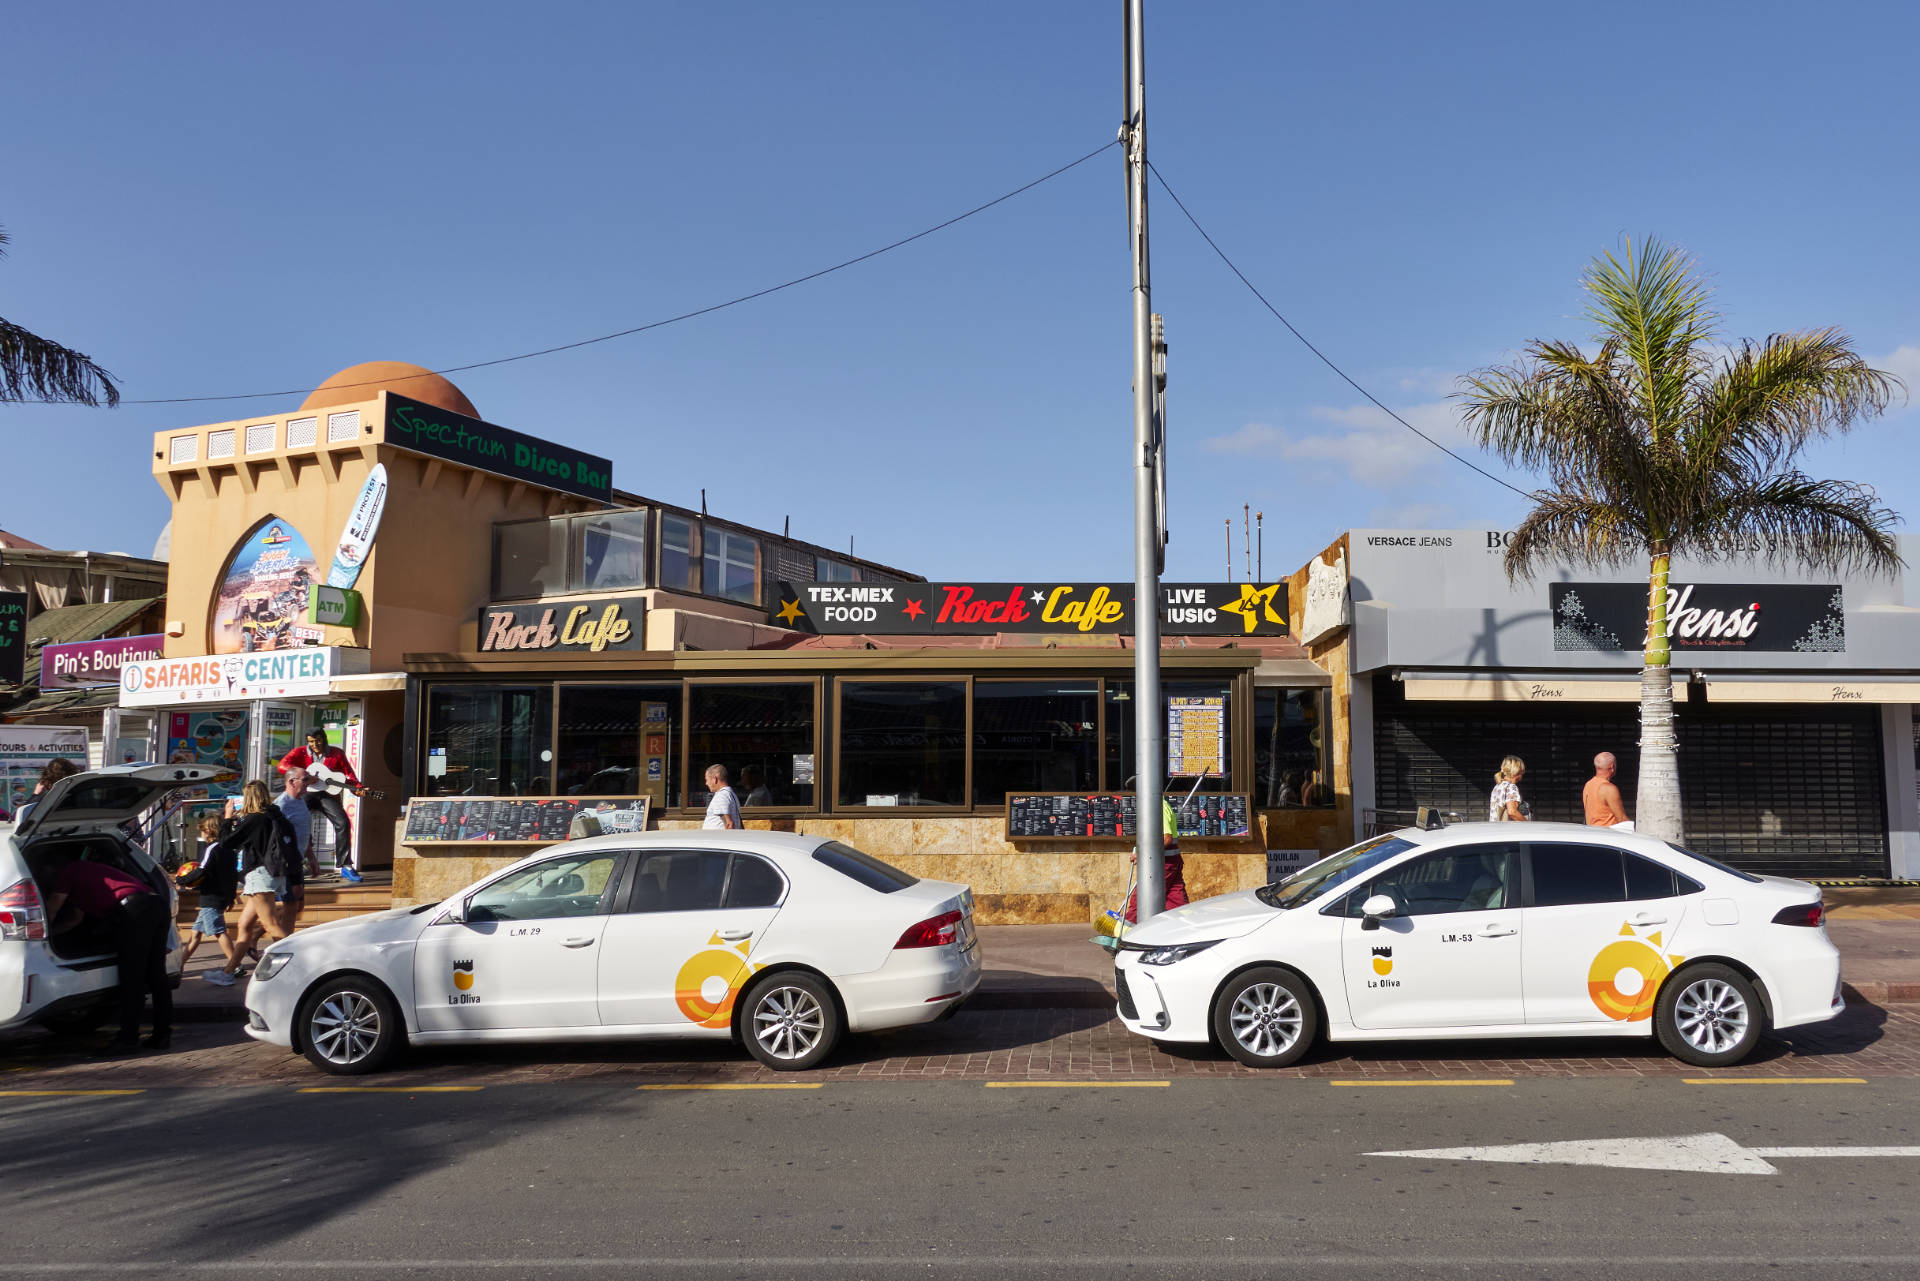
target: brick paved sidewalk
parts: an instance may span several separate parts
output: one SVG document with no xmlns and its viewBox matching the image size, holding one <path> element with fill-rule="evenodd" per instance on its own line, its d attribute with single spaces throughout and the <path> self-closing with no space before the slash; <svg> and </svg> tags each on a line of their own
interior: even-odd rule
<svg viewBox="0 0 1920 1281">
<path fill-rule="evenodd" d="M 1103 1080 L 1200 1078 L 1285 1079 L 1603 1077 L 1672 1078 L 1682 1076 L 1795 1077 L 1920 1076 L 1920 1006 L 1851 1005 L 1834 1021 L 1771 1036 L 1747 1063 L 1718 1072 L 1688 1067 L 1641 1040 L 1472 1041 L 1322 1047 L 1303 1064 L 1275 1072 L 1254 1071 L 1204 1047 L 1168 1051 L 1128 1032 L 1106 1012 L 1088 1009 L 966 1011 L 946 1023 L 889 1035 L 849 1038 L 829 1067 L 813 1074 L 773 1074 L 725 1044 L 685 1042 L 493 1047 L 439 1047 L 409 1052 L 394 1070 L 370 1079 L 322 1076 L 299 1057 L 252 1041 L 230 1024 L 181 1026 L 171 1053 L 114 1061 L 91 1061 L 83 1044 L 40 1036 L 0 1043 L 0 1090 L 367 1084 L 388 1087 L 569 1082 L 616 1084 L 927 1080 Z"/>
</svg>

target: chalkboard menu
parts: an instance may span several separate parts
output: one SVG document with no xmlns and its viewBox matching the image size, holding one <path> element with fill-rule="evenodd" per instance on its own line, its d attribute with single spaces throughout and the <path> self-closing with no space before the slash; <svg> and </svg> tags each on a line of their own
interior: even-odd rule
<svg viewBox="0 0 1920 1281">
<path fill-rule="evenodd" d="M 404 839 L 406 843 L 449 842 L 489 842 L 527 844 L 546 844 L 567 840 L 577 816 L 591 816 L 586 836 L 646 830 L 651 802 L 645 797 L 606 797 L 531 798 L 515 797 L 449 797 L 445 798 L 415 798 L 408 807 Z"/>
<path fill-rule="evenodd" d="M 1136 834 L 1136 802 L 1132 793 L 1035 793 L 1007 795 L 1007 838 L 1012 841 L 1057 840 L 1132 840 Z M 1175 805 L 1181 838 L 1243 838 L 1250 834 L 1250 799 L 1246 793 L 1221 795 L 1169 796 Z"/>
</svg>

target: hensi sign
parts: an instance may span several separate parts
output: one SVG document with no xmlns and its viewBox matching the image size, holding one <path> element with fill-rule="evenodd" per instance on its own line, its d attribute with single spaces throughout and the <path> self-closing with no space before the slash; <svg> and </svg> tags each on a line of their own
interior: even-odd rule
<svg viewBox="0 0 1920 1281">
<path fill-rule="evenodd" d="M 522 482 L 607 502 L 611 500 L 611 463 L 605 459 L 417 401 L 390 391 L 386 394 L 386 442 L 411 451 Z"/>
<path fill-rule="evenodd" d="M 1674 651 L 1845 652 L 1844 592 L 1838 585 L 1682 583 L 1670 585 L 1666 596 L 1669 645 Z M 1646 633 L 1648 588 L 1639 583 L 1556 583 L 1549 586 L 1555 650 L 1623 652 L 1642 649 Z"/>
</svg>

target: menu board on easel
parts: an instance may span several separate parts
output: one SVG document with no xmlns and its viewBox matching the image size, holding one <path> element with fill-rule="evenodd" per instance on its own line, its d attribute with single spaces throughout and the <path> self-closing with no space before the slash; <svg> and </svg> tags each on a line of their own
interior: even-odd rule
<svg viewBox="0 0 1920 1281">
<path fill-rule="evenodd" d="M 415 798 L 408 806 L 404 839 L 406 843 L 457 842 L 527 844 L 551 844 L 579 836 L 646 831 L 652 802 L 650 797 L 587 797 L 583 798 L 463 797 Z M 575 832 L 576 818 L 583 831 Z"/>
<path fill-rule="evenodd" d="M 1059 793 L 1008 794 L 1006 839 L 1010 841 L 1131 841 L 1136 833 L 1136 801 L 1132 793 Z M 1250 835 L 1250 797 L 1244 793 L 1195 795 L 1191 797 L 1168 796 L 1175 803 L 1181 839 L 1238 839 Z"/>
<path fill-rule="evenodd" d="M 1226 719 L 1225 698 L 1217 696 L 1176 696 L 1168 698 L 1167 773 L 1176 778 L 1219 777 L 1223 772 Z"/>
</svg>

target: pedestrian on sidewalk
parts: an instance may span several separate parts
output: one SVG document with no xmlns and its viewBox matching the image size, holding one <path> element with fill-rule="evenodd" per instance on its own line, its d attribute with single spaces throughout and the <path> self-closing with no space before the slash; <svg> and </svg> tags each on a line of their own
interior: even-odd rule
<svg viewBox="0 0 1920 1281">
<path fill-rule="evenodd" d="M 278 918 L 282 936 L 292 933 L 304 904 L 307 878 L 318 876 L 319 868 L 313 849 L 313 822 L 306 798 L 307 775 L 304 769 L 296 767 L 286 770 L 283 793 L 275 799 L 275 804 L 291 831 L 295 852 L 286 862 L 286 886 L 278 895 Z"/>
<path fill-rule="evenodd" d="M 338 875 L 352 883 L 362 882 L 352 842 L 352 826 L 340 793 L 327 787 L 310 786 L 304 796 L 309 812 L 325 818 L 334 834 L 334 859 Z M 346 755 L 339 747 L 331 746 L 324 730 L 316 728 L 308 733 L 306 746 L 291 749 L 276 766 L 284 776 L 295 769 L 310 771 L 318 765 L 331 776 L 342 778 L 346 788 L 358 794 L 364 788 Z"/>
<path fill-rule="evenodd" d="M 53 936 L 65 932 L 87 918 L 106 921 L 112 929 L 117 965 L 120 1025 L 117 1035 L 101 1050 L 104 1055 L 117 1055 L 138 1049 L 142 1008 L 149 994 L 153 1005 L 153 1033 L 145 1044 L 149 1049 L 164 1050 L 170 1045 L 172 1014 L 171 984 L 166 969 L 167 937 L 170 925 L 166 899 L 137 874 L 103 862 L 77 858 L 61 868 L 52 881 L 46 908 Z"/>
<path fill-rule="evenodd" d="M 1517 756 L 1509 755 L 1502 760 L 1489 801 L 1489 821 L 1530 821 L 1532 817 L 1531 807 L 1522 797 L 1518 785 L 1526 770 L 1525 762 Z"/>
<path fill-rule="evenodd" d="M 242 908 L 235 932 L 232 952 L 222 969 L 208 972 L 204 978 L 215 986 L 233 986 L 237 972 L 254 944 L 268 932 L 277 940 L 287 937 L 276 911 L 276 899 L 287 891 L 286 869 L 299 854 L 294 834 L 281 810 L 271 800 L 265 783 L 257 779 L 247 781 L 238 800 L 229 800 L 229 817 L 222 827 L 222 849 L 239 851 Z"/>
<path fill-rule="evenodd" d="M 729 785 L 729 773 L 724 765 L 716 763 L 709 766 L 705 773 L 705 783 L 711 795 L 702 824 L 702 829 L 737 829 L 741 827 L 740 807 L 735 793 Z"/>
<path fill-rule="evenodd" d="M 17 827 L 38 803 L 38 798 L 56 782 L 63 778 L 82 772 L 81 767 L 72 760 L 64 757 L 57 757 L 50 760 L 43 766 L 30 798 L 15 811 L 13 821 Z"/>
<path fill-rule="evenodd" d="M 1163 821 L 1163 887 L 1165 892 L 1164 909 L 1169 910 L 1188 904 L 1189 899 L 1184 882 L 1184 864 L 1178 841 L 1178 817 L 1174 806 L 1163 797 L 1162 801 Z M 1123 913 L 1124 920 L 1129 924 L 1137 923 L 1137 889 L 1130 892 Z M 1132 860 L 1137 868 L 1138 854 L 1137 847 Z"/>
<path fill-rule="evenodd" d="M 1616 758 L 1611 752 L 1601 752 L 1594 759 L 1595 774 L 1583 787 L 1583 802 L 1586 824 L 1592 826 L 1631 829 L 1632 822 L 1625 812 L 1621 792 L 1613 781 L 1617 768 Z"/>
<path fill-rule="evenodd" d="M 198 906 L 192 932 L 184 948 L 183 967 L 206 938 L 217 939 L 225 960 L 233 960 L 234 948 L 225 925 L 224 914 L 231 904 L 237 886 L 238 876 L 235 858 L 219 844 L 220 818 L 210 814 L 201 818 L 199 825 L 199 848 L 196 858 L 199 875 L 193 886 L 198 895 Z"/>
</svg>

